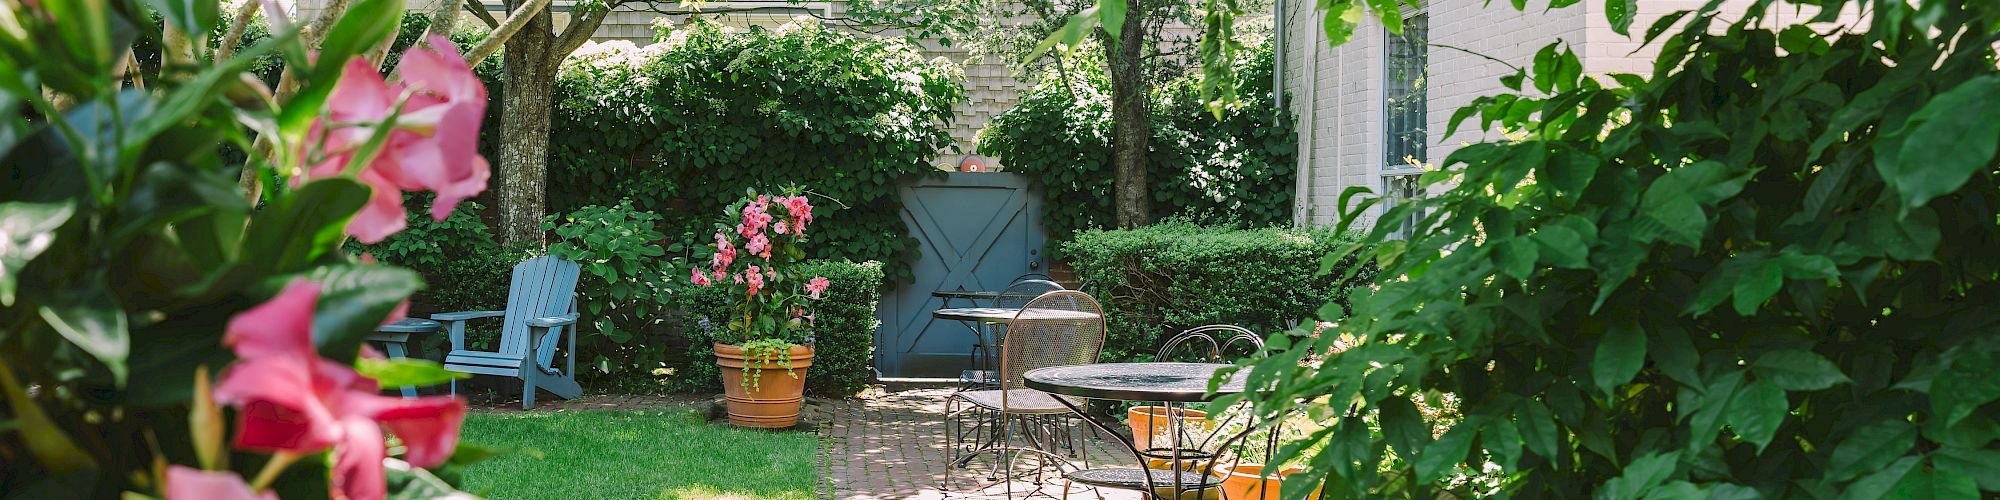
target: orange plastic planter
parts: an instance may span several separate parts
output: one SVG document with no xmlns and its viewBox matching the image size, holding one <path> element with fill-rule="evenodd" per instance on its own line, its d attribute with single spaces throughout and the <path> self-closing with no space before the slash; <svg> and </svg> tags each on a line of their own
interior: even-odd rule
<svg viewBox="0 0 2000 500">
<path fill-rule="evenodd" d="M 742 346 L 716 343 L 714 347 L 717 363 L 721 368 L 729 422 L 735 426 L 757 428 L 789 428 L 797 424 L 807 369 L 812 363 L 813 351 L 805 347 L 793 347 L 787 353 L 792 369 L 788 371 L 775 363 L 762 363 L 758 365 L 758 380 L 754 392 L 743 384 L 747 360 Z"/>
<path fill-rule="evenodd" d="M 1166 436 L 1169 420 L 1166 406 L 1137 406 L 1129 409 L 1127 423 L 1131 430 L 1135 447 L 1142 451 L 1152 447 L 1151 439 L 1155 436 Z M 1182 409 L 1178 411 L 1184 425 L 1190 428 L 1200 428 L 1205 425 L 1207 413 L 1199 410 Z M 1171 442 L 1162 442 L 1161 447 L 1170 446 Z M 1192 446 L 1194 443 L 1183 443 L 1183 446 Z"/>
<path fill-rule="evenodd" d="M 1225 465 L 1218 470 L 1225 476 L 1222 484 L 1223 500 L 1274 500 L 1280 497 L 1281 485 L 1286 477 L 1305 470 L 1299 467 L 1288 467 L 1267 478 L 1259 476 L 1263 473 L 1264 465 L 1243 464 L 1230 467 Z M 1318 486 L 1307 498 L 1318 498 L 1320 494 Z"/>
</svg>

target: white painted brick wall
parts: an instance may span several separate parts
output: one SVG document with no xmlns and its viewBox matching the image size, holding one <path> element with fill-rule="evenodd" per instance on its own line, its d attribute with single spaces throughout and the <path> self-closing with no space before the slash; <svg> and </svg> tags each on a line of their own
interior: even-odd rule
<svg viewBox="0 0 2000 500">
<path fill-rule="evenodd" d="M 1542 47 L 1558 40 L 1568 43 L 1582 61 L 1588 74 L 1619 72 L 1649 74 L 1658 43 L 1641 47 L 1642 34 L 1659 18 L 1674 11 L 1700 8 L 1707 0 L 1641 0 L 1628 38 L 1613 31 L 1598 1 L 1549 11 L 1546 0 L 1529 0 L 1526 10 L 1516 10 L 1505 0 L 1429 0 L 1425 5 L 1432 45 L 1428 54 L 1428 161 L 1435 166 L 1464 144 L 1497 138 L 1497 134 L 1479 130 L 1476 117 L 1450 137 L 1443 137 L 1452 113 L 1477 97 L 1507 91 L 1497 80 L 1514 70 L 1485 56 L 1525 68 Z M 1301 149 L 1298 224 L 1330 225 L 1337 222 L 1338 195 L 1350 186 L 1361 185 L 1381 192 L 1384 166 L 1383 79 L 1383 29 L 1370 14 L 1347 45 L 1327 48 L 1321 29 L 1321 13 L 1304 0 L 1287 0 L 1286 86 L 1292 97 L 1287 106 L 1298 118 Z M 1792 13 L 1787 9 L 1774 16 L 1775 21 L 1788 23 L 1814 16 L 1815 12 Z M 1720 12 L 1740 12 L 1754 0 L 1728 0 Z M 1371 223 L 1373 214 L 1358 222 L 1361 227 Z M 1850 12 L 1843 23 L 1859 18 Z"/>
</svg>

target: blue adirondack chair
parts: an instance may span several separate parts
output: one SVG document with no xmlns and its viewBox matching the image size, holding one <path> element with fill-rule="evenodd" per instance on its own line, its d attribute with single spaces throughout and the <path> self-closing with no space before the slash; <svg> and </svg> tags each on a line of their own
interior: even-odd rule
<svg viewBox="0 0 2000 500">
<path fill-rule="evenodd" d="M 577 397 L 582 390 L 575 380 L 575 325 L 578 315 L 574 298 L 580 269 L 578 264 L 551 256 L 545 256 L 524 261 L 514 266 L 506 311 L 472 311 L 434 314 L 432 319 L 448 324 L 451 351 L 445 356 L 444 367 L 449 370 L 473 374 L 515 377 L 523 381 L 522 407 L 533 409 L 537 387 L 565 399 Z M 502 331 L 497 351 L 468 350 L 464 345 L 464 327 L 468 320 L 502 317 Z M 559 371 L 553 364 L 558 342 L 566 338 L 565 362 Z M 451 389 L 455 395 L 457 385 L 454 381 Z"/>
</svg>

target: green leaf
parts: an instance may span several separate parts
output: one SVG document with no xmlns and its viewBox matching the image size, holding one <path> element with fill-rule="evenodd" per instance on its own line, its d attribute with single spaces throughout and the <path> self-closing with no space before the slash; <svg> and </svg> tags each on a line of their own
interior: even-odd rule
<svg viewBox="0 0 2000 500">
<path fill-rule="evenodd" d="M 1554 159 L 1538 168 L 1539 178 L 1556 190 L 1574 195 L 1580 195 L 1593 179 L 1600 164 L 1597 158 L 1586 153 L 1568 150 L 1562 150 Z"/>
<path fill-rule="evenodd" d="M 1553 460 L 1557 457 L 1558 433 L 1553 417 L 1547 407 L 1537 400 L 1525 400 L 1516 410 L 1515 419 L 1521 436 L 1529 450 L 1546 459 Z"/>
<path fill-rule="evenodd" d="M 349 5 L 345 13 L 329 29 L 320 45 L 306 86 L 285 103 L 279 117 L 279 124 L 288 140 L 297 140 L 302 137 L 311 121 L 317 117 L 349 60 L 394 35 L 405 11 L 403 0 L 358 0 Z"/>
<path fill-rule="evenodd" d="M 1539 245 L 1538 252 L 1542 260 L 1558 267 L 1579 269 L 1588 267 L 1589 247 L 1595 236 L 1595 227 L 1585 227 L 1590 232 L 1579 231 L 1579 226 L 1589 226 L 1589 223 L 1574 215 L 1540 227 L 1529 237 Z"/>
<path fill-rule="evenodd" d="M 1747 442 L 1754 444 L 1760 453 L 1770 442 L 1789 411 L 1789 402 L 1783 389 L 1767 380 L 1759 380 L 1737 391 L 1733 399 L 1729 402 L 1726 419 L 1737 435 Z"/>
<path fill-rule="evenodd" d="M 1098 25 L 1101 18 L 1097 7 L 1093 6 L 1072 15 L 1067 23 L 1061 28 L 1053 32 L 1026 54 L 1027 60 L 1021 61 L 1024 65 L 1029 61 L 1046 53 L 1053 48 L 1059 45 L 1067 50 L 1080 44 L 1092 28 Z"/>
<path fill-rule="evenodd" d="M 1979 407 L 2000 398 L 2000 377 L 1993 371 L 1995 366 L 2000 366 L 2000 356 L 1992 352 L 1963 352 L 1934 377 L 1931 385 L 1930 396 L 1933 410 L 1946 428 L 1952 426 L 1972 414 Z"/>
<path fill-rule="evenodd" d="M 260 211 L 253 219 L 243 239 L 243 259 L 266 273 L 280 273 L 299 269 L 321 257 L 327 250 L 337 248 L 347 221 L 367 201 L 371 188 L 347 178 L 327 178 L 311 181 L 280 198 L 276 203 Z"/>
<path fill-rule="evenodd" d="M 355 361 L 355 369 L 359 374 L 375 380 L 381 387 L 404 387 L 437 385 L 455 380 L 469 378 L 470 374 L 446 370 L 439 363 L 427 360 L 406 358 L 384 359 L 374 359 L 362 358 Z"/>
<path fill-rule="evenodd" d="M 1481 432 L 1481 444 L 1493 457 L 1495 463 L 1507 469 L 1513 469 L 1521 458 L 1522 440 L 1519 429 L 1514 420 L 1503 416 L 1492 420 Z"/>
<path fill-rule="evenodd" d="M 1620 35 L 1630 36 L 1629 29 L 1634 19 L 1637 9 L 1637 0 L 1606 0 L 1605 7 L 1606 16 L 1613 31 Z"/>
<path fill-rule="evenodd" d="M 1951 470 L 1917 468 L 1905 476 L 1887 496 L 1891 499 L 1966 499 L 1981 498 L 1978 486 L 1974 478 Z"/>
<path fill-rule="evenodd" d="M 1661 454 L 1656 452 L 1647 454 L 1635 459 L 1625 466 L 1620 477 L 1607 481 L 1599 492 L 1598 498 L 1608 498 L 1620 500 L 1630 500 L 1639 498 L 1671 477 L 1677 467 L 1680 452 Z"/>
<path fill-rule="evenodd" d="M 1636 322 L 1620 321 L 1608 328 L 1602 340 L 1597 345 L 1592 366 L 1592 376 L 1598 388 L 1605 394 L 1613 394 L 1616 387 L 1630 381 L 1642 368 L 1647 350 L 1646 334 Z"/>
<path fill-rule="evenodd" d="M 422 278 L 413 271 L 390 266 L 362 264 L 344 264 L 317 268 L 301 276 L 286 276 L 273 279 L 272 287 L 281 286 L 294 278 L 303 278 L 322 284 L 322 290 L 314 312 L 313 331 L 315 345 L 322 356 L 344 363 L 355 359 L 362 341 L 379 326 L 389 314 L 423 286 Z"/>
<path fill-rule="evenodd" d="M 1863 472 L 1881 469 L 1910 450 L 1917 436 L 1917 428 L 1901 418 L 1887 418 L 1848 433 L 1836 446 L 1827 463 L 1825 478 L 1830 481 L 1839 482 L 1848 480 Z"/>
<path fill-rule="evenodd" d="M 1886 467 L 1848 485 L 1838 499 L 1842 500 L 1880 499 L 1884 497 L 1918 465 L 1921 457 L 1909 456 L 1900 458 Z"/>
<path fill-rule="evenodd" d="M 48 303 L 36 309 L 40 316 L 64 338 L 105 364 L 112 374 L 118 388 L 125 385 L 127 373 L 126 360 L 130 351 L 130 335 L 125 312 L 114 295 L 99 281 L 63 289 L 49 297 Z"/>
<path fill-rule="evenodd" d="M 1458 423 L 1435 441 L 1425 446 L 1423 453 L 1412 458 L 1418 481 L 1428 483 L 1436 480 L 1451 470 L 1453 465 L 1465 461 L 1471 447 L 1473 439 L 1478 433 L 1478 427 L 1484 424 L 1480 419 L 1467 419 Z"/>
<path fill-rule="evenodd" d="M 65 223 L 74 212 L 74 202 L 66 200 L 58 202 L 37 203 L 25 202 L 10 202 L 0 203 L 0 306 L 13 306 L 19 273 L 28 263 L 50 247 L 56 240 L 54 231 Z"/>
<path fill-rule="evenodd" d="M 1940 470 L 1947 470 L 1974 478 L 1979 488 L 1989 491 L 2000 491 L 2000 450 L 1946 447 L 1933 452 L 1930 456 L 1933 467 Z"/>
<path fill-rule="evenodd" d="M 1399 396 L 1383 399 L 1380 405 L 1379 417 L 1384 435 L 1399 456 L 1416 457 L 1420 455 L 1422 444 L 1430 440 L 1431 430 L 1415 406 L 1409 399 Z"/>
<path fill-rule="evenodd" d="M 1789 349 L 1769 352 L 1760 356 L 1752 366 L 1752 370 L 1761 378 L 1789 391 L 1807 391 L 1824 389 L 1834 385 L 1851 381 L 1837 366 L 1819 354 L 1807 351 Z"/>
<path fill-rule="evenodd" d="M 1127 9 L 1126 0 L 1097 0 L 1096 4 L 1102 25 L 1107 35 L 1114 43 L 1118 42 L 1124 25 Z"/>
<path fill-rule="evenodd" d="M 1775 259 L 1762 259 L 1757 262 L 1743 274 L 1738 276 L 1734 284 L 1732 293 L 1733 297 L 1732 306 L 1740 316 L 1753 316 L 1761 305 L 1775 295 L 1784 283 L 1782 265 Z"/>
<path fill-rule="evenodd" d="M 1537 244 L 1530 239 L 1517 237 L 1493 242 L 1495 262 L 1502 272 L 1518 280 L 1524 281 L 1534 273 L 1536 261 L 1540 258 Z"/>
<path fill-rule="evenodd" d="M 1956 191 L 1977 171 L 1991 168 L 1996 149 L 2000 147 L 2000 121 L 1991 118 L 2000 115 L 2000 100 L 1992 97 L 2000 94 L 2000 75 L 1989 75 L 1969 80 L 1935 97 L 1910 117 L 1903 128 L 1882 141 L 1903 140 L 1898 152 L 1892 162 L 1878 156 L 1876 164 L 1884 181 L 1894 187 L 1903 200 L 1903 212 L 1925 205 L 1932 199 Z"/>
</svg>

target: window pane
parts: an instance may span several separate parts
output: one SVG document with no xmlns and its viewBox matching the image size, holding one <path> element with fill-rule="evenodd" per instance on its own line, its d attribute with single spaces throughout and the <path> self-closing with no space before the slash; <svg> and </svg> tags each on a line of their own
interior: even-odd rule
<svg viewBox="0 0 2000 500">
<path fill-rule="evenodd" d="M 1416 15 L 1405 20 L 1402 37 L 1387 32 L 1385 75 L 1386 93 L 1385 119 L 1386 127 L 1385 161 L 1388 169 L 1409 168 L 1411 160 L 1420 163 L 1429 162 L 1426 153 L 1427 136 L 1425 132 L 1427 107 L 1426 76 L 1428 21 L 1427 15 Z"/>
</svg>

